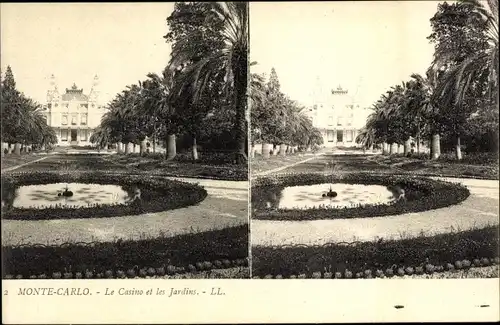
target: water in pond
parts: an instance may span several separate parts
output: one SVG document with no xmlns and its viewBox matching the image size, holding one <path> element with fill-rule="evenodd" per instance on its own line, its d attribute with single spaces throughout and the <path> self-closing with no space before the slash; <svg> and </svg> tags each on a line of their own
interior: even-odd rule
<svg viewBox="0 0 500 325">
<path fill-rule="evenodd" d="M 6 202 L 2 201 L 2 205 L 9 203 L 15 208 L 36 208 L 41 209 L 57 205 L 61 207 L 87 207 L 94 204 L 103 205 L 107 205 L 122 204 L 130 202 L 134 197 L 138 195 L 139 189 L 129 190 L 128 191 L 117 185 L 85 184 L 87 183 L 55 183 L 51 184 L 33 185 L 21 186 L 16 189 L 16 193 L 10 197 L 10 202 Z M 74 194 L 70 196 L 62 195 L 66 188 Z M 7 197 L 2 200 L 9 201 Z"/>
<path fill-rule="evenodd" d="M 280 193 L 276 193 L 275 199 L 267 202 L 267 208 L 290 209 L 307 209 L 322 206 L 330 208 L 347 208 L 362 205 L 388 204 L 394 201 L 394 195 L 386 186 L 376 185 L 346 184 L 340 183 L 330 184 L 327 183 L 304 186 L 294 186 L 284 188 Z M 330 188 L 338 194 L 334 197 L 322 197 L 328 193 Z"/>
</svg>

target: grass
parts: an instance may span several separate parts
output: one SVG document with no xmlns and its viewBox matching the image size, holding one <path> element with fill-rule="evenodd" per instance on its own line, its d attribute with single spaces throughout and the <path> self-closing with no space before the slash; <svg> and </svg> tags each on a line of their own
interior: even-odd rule
<svg viewBox="0 0 500 325">
<path fill-rule="evenodd" d="M 3 170 L 36 160 L 41 158 L 43 156 L 31 154 L 22 154 L 18 156 L 11 154 L 6 154 L 8 155 L 4 155 L 1 159 L 1 169 Z"/>
<path fill-rule="evenodd" d="M 114 164 L 105 160 L 105 155 L 87 154 L 72 155 L 56 154 L 57 155 L 52 155 L 41 161 L 30 164 L 19 168 L 15 170 L 16 173 L 23 172 L 42 172 L 62 170 L 81 171 L 90 171 L 94 172 L 101 171 L 107 172 L 116 171 L 126 172 L 127 168 L 118 164 Z"/>
<path fill-rule="evenodd" d="M 243 181 L 248 179 L 248 168 L 246 164 L 233 164 L 230 159 L 231 154 L 227 153 L 223 155 L 209 156 L 203 159 L 203 154 L 199 161 L 194 162 L 185 155 L 179 154 L 174 161 L 165 161 L 164 155 L 156 154 L 152 154 L 142 157 L 138 154 L 121 155 L 112 155 L 104 159 L 111 164 L 117 164 L 123 166 L 129 170 L 136 172 L 144 172 L 167 176 L 216 179 L 225 180 Z"/>
<path fill-rule="evenodd" d="M 284 157 L 280 156 L 271 156 L 270 158 L 266 159 L 260 155 L 256 154 L 254 158 L 251 159 L 250 163 L 250 167 L 252 175 L 255 174 L 264 172 L 292 164 L 297 163 L 309 158 L 313 157 L 313 153 L 296 153 L 298 154 L 288 155 Z"/>
<path fill-rule="evenodd" d="M 325 154 L 305 163 L 286 168 L 285 172 L 304 173 L 330 171 L 329 163 L 334 163 L 337 171 L 353 172 L 358 171 L 366 172 L 395 173 L 428 176 L 457 177 L 485 179 L 499 179 L 499 168 L 498 159 L 492 158 L 492 154 L 480 154 L 465 156 L 463 160 L 459 161 L 453 159 L 446 155 L 437 160 L 432 160 L 426 159 L 423 155 L 411 157 L 406 157 L 402 154 L 398 154 L 389 156 L 381 155 L 364 155 L 356 154 L 334 155 Z M 260 156 L 251 161 L 251 166 L 252 174 L 264 172 L 272 169 L 289 165 L 308 158 L 299 154 L 284 157 L 274 156 L 269 159 L 264 159 Z"/>
<path fill-rule="evenodd" d="M 369 271 L 374 275 L 377 269 L 384 271 L 388 269 L 396 270 L 400 268 L 405 269 L 410 266 L 414 269 L 430 264 L 443 267 L 448 263 L 455 265 L 456 261 L 468 260 L 472 262 L 474 259 L 485 258 L 491 259 L 499 256 L 499 248 L 498 226 L 490 226 L 483 229 L 475 229 L 432 236 L 422 236 L 396 240 L 327 244 L 319 246 L 313 245 L 265 246 L 252 246 L 252 274 L 261 277 L 268 275 L 288 277 L 303 274 L 310 277 L 315 273 L 319 272 L 324 276 L 325 272 L 345 274 L 346 269 L 354 273 Z"/>
<path fill-rule="evenodd" d="M 402 155 L 386 156 L 378 155 L 370 158 L 373 162 L 384 165 L 391 169 L 399 172 L 415 174 L 425 176 L 463 177 L 468 178 L 491 179 L 499 179 L 499 167 L 498 160 L 492 159 L 490 155 L 482 155 L 478 158 L 469 156 L 460 161 L 451 158 L 446 155 L 437 160 L 421 159 L 423 158 L 406 157 Z"/>
</svg>

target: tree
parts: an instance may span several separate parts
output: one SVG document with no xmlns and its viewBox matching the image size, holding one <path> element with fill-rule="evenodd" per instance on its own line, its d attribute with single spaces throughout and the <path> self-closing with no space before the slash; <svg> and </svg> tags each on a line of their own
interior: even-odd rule
<svg viewBox="0 0 500 325">
<path fill-rule="evenodd" d="M 234 129 L 237 146 L 236 159 L 238 163 L 246 162 L 247 131 L 246 114 L 247 110 L 248 30 L 248 3 L 229 2 L 225 3 L 187 4 L 183 7 L 178 6 L 169 23 L 172 27 L 172 22 L 176 19 L 187 17 L 189 22 L 181 24 L 175 28 L 166 36 L 167 40 L 174 41 L 171 58 L 168 68 L 171 74 L 176 73 L 172 98 L 174 103 L 178 97 L 189 98 L 194 106 L 206 95 L 210 88 L 210 82 L 214 80 L 224 80 L 222 95 L 235 106 L 236 119 Z M 195 40 L 200 40 L 200 45 Z M 186 16 L 179 13 L 184 12 Z M 218 38 L 218 42 L 213 40 Z"/>
<path fill-rule="evenodd" d="M 53 129 L 48 126 L 40 105 L 16 89 L 16 85 L 11 67 L 8 66 L 1 84 L 1 110 L 2 122 L 1 135 L 2 141 L 10 144 L 14 143 L 14 153 L 20 155 L 21 145 L 39 147 L 48 146 L 57 142 L 57 138 Z"/>
<path fill-rule="evenodd" d="M 431 21 L 433 32 L 428 38 L 435 44 L 434 60 L 431 67 L 431 71 L 436 82 L 436 88 L 434 94 L 435 100 L 440 103 L 442 124 L 450 126 L 447 131 L 456 138 L 456 157 L 461 160 L 461 139 L 467 132 L 467 125 L 471 115 L 475 112 L 477 103 L 475 99 L 482 97 L 487 98 L 485 105 L 492 105 L 498 112 L 498 0 L 489 0 L 486 7 L 480 1 L 463 1 L 450 5 L 445 3 L 438 6 L 438 11 Z"/>
</svg>

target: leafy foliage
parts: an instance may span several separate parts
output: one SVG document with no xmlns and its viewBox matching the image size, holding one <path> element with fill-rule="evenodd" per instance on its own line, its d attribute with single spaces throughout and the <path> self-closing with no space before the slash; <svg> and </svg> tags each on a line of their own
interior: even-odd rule
<svg viewBox="0 0 500 325">
<path fill-rule="evenodd" d="M 2 142 L 29 145 L 34 145 L 35 147 L 50 146 L 57 142 L 57 138 L 54 131 L 47 123 L 41 105 L 37 103 L 16 89 L 16 85 L 11 67 L 8 65 L 1 86 L 1 109 L 2 123 L 1 134 Z"/>
<path fill-rule="evenodd" d="M 273 67 L 268 81 L 266 85 L 264 76 L 253 74 L 251 76 L 251 100 L 252 104 L 251 115 L 251 123 L 252 127 L 251 134 L 253 143 L 259 142 L 275 144 L 284 144 L 294 146 L 298 146 L 300 150 L 316 145 L 320 145 L 324 142 L 319 130 L 312 126 L 312 122 L 306 114 L 306 108 L 290 98 L 281 92 L 278 76 Z"/>
</svg>

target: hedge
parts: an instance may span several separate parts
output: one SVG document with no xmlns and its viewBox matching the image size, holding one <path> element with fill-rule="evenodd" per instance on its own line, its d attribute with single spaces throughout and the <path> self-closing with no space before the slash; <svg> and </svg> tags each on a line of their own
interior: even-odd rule
<svg viewBox="0 0 500 325">
<path fill-rule="evenodd" d="M 141 192 L 141 198 L 129 204 L 103 205 L 98 205 L 86 207 L 59 207 L 55 206 L 41 209 L 17 208 L 9 206 L 2 208 L 2 219 L 37 220 L 83 218 L 115 217 L 119 216 L 136 215 L 147 213 L 158 212 L 180 208 L 196 204 L 204 200 L 207 195 L 206 190 L 197 185 L 173 180 L 143 175 L 115 175 L 102 172 L 73 172 L 64 173 L 56 172 L 28 172 L 14 173 L 1 177 L 2 189 L 2 198 L 13 200 L 13 196 L 17 187 L 25 185 L 34 185 L 56 183 L 76 183 L 109 184 L 118 185 L 129 191 L 138 186 Z"/>
<path fill-rule="evenodd" d="M 44 275 L 50 279 L 54 273 L 60 273 L 63 278 L 65 273 L 76 277 L 77 273 L 83 274 L 92 273 L 92 278 L 98 278 L 99 273 L 105 277 L 115 277 L 120 275 L 119 271 L 134 270 L 136 276 L 141 276 L 141 270 L 145 270 L 149 275 L 155 275 L 162 269 L 169 273 L 179 273 L 238 266 L 247 266 L 249 231 L 248 224 L 219 230 L 215 230 L 199 233 L 186 234 L 173 237 L 160 237 L 152 239 L 132 240 L 120 240 L 113 242 L 69 243 L 48 246 L 44 245 L 32 245 L 6 246 L 2 247 L 2 278 L 16 277 L 21 278 Z"/>
<path fill-rule="evenodd" d="M 252 246 L 252 275 L 261 277 L 278 275 L 288 278 L 302 274 L 307 277 L 311 277 L 319 272 L 323 277 L 325 273 L 339 273 L 344 275 L 348 269 L 354 276 L 360 272 L 366 273 L 368 269 L 370 274 L 375 276 L 377 271 L 385 271 L 390 269 L 395 275 L 400 269 L 418 272 L 422 269 L 426 270 L 428 265 L 432 265 L 436 270 L 461 268 L 473 265 L 478 266 L 488 265 L 492 262 L 498 261 L 499 251 L 499 245 L 498 226 L 492 226 L 482 229 L 476 229 L 427 237 L 422 236 L 409 239 L 366 242 L 342 243 L 328 244 L 319 246 L 313 245 L 294 245 L 269 247 L 263 246 Z M 470 261 L 468 265 L 461 261 Z"/>
<path fill-rule="evenodd" d="M 253 183 L 251 192 L 252 198 L 252 218 L 264 220 L 285 220 L 290 221 L 332 219 L 359 218 L 395 215 L 414 212 L 418 212 L 445 207 L 457 204 L 467 198 L 470 194 L 467 188 L 459 184 L 405 175 L 395 175 L 360 173 L 337 173 L 333 175 L 311 173 L 309 174 L 286 174 L 270 177 L 256 179 Z M 276 209 L 271 206 L 277 206 L 279 195 L 286 186 L 310 185 L 327 183 L 336 183 L 372 185 L 384 185 L 390 187 L 399 187 L 405 190 L 405 199 L 390 204 L 368 205 L 361 205 L 342 209 L 325 206 L 316 207 L 309 209 Z M 266 206 L 267 202 L 273 202 L 270 207 Z"/>
</svg>

